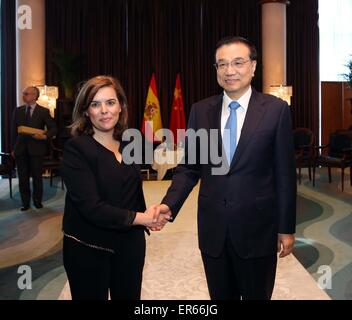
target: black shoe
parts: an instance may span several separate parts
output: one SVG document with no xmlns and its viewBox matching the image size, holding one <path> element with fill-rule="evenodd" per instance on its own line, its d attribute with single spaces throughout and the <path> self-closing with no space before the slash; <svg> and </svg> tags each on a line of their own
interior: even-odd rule
<svg viewBox="0 0 352 320">
<path fill-rule="evenodd" d="M 44 208 L 43 207 L 42 203 L 34 203 L 34 206 L 38 209 Z"/>
<path fill-rule="evenodd" d="M 28 205 L 26 205 L 22 207 L 19 209 L 22 211 L 26 211 L 31 207 Z"/>
</svg>

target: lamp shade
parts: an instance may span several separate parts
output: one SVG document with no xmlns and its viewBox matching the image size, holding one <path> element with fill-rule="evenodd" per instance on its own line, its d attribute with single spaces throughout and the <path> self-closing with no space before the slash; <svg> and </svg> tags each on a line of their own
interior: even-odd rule
<svg viewBox="0 0 352 320">
<path fill-rule="evenodd" d="M 280 85 L 272 85 L 269 90 L 269 94 L 271 94 L 279 98 L 280 98 L 288 103 L 288 105 L 291 105 L 292 90 L 292 86 Z"/>
<path fill-rule="evenodd" d="M 56 107 L 56 101 L 59 95 L 58 88 L 59 87 L 53 86 L 42 85 L 40 86 L 36 86 L 39 90 L 40 91 L 40 95 L 37 101 L 37 103 L 49 109 L 50 111 L 51 116 L 54 117 L 54 115 Z"/>
</svg>

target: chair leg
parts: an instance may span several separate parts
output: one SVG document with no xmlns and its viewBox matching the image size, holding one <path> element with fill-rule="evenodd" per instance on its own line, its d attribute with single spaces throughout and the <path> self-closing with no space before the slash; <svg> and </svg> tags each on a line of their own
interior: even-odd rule
<svg viewBox="0 0 352 320">
<path fill-rule="evenodd" d="M 311 166 L 309 164 L 308 168 L 309 178 L 310 182 L 312 179 L 311 170 Z"/>
<path fill-rule="evenodd" d="M 344 168 L 341 168 L 342 172 L 341 170 L 341 183 L 342 193 L 344 190 Z"/>
<path fill-rule="evenodd" d="M 50 170 L 50 185 L 52 188 L 53 176 L 53 170 Z"/>
<path fill-rule="evenodd" d="M 301 167 L 299 167 L 298 170 L 298 176 L 299 184 L 301 184 Z"/>
<path fill-rule="evenodd" d="M 315 185 L 315 175 L 316 167 L 314 163 L 313 168 L 313 182 L 312 180 L 313 184 L 313 188 Z"/>
<path fill-rule="evenodd" d="M 61 179 L 61 189 L 64 190 L 64 184 L 62 176 Z"/>
<path fill-rule="evenodd" d="M 331 174 L 331 168 L 329 165 L 328 169 L 329 183 L 333 182 L 332 181 Z"/>
<path fill-rule="evenodd" d="M 352 187 L 352 165 L 350 168 L 350 184 Z"/>
<path fill-rule="evenodd" d="M 13 176 L 9 175 L 9 181 L 10 195 L 11 200 L 13 198 L 12 189 L 12 177 Z"/>
</svg>

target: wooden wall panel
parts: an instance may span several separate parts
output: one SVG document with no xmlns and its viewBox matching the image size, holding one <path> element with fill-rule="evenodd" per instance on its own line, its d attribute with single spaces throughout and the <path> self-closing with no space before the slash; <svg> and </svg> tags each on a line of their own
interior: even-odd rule
<svg viewBox="0 0 352 320">
<path fill-rule="evenodd" d="M 343 129 L 344 108 L 343 107 L 343 92 L 344 90 L 342 82 L 321 82 L 321 104 L 322 138 L 322 144 L 327 144 L 329 141 L 329 134 L 339 129 Z"/>
<path fill-rule="evenodd" d="M 346 129 L 351 127 L 352 125 L 352 89 L 346 84 L 348 83 L 344 83 L 344 94 L 343 92 L 344 98 L 344 102 L 343 100 L 344 106 L 344 110 L 343 127 L 346 128 Z"/>
</svg>

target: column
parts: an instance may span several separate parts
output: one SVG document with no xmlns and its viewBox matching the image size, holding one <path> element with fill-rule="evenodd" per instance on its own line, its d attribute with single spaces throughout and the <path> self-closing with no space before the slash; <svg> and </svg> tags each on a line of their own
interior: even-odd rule
<svg viewBox="0 0 352 320">
<path fill-rule="evenodd" d="M 262 40 L 263 74 L 263 92 L 268 94 L 270 85 L 286 85 L 286 7 L 289 3 L 289 1 L 281 0 L 273 1 L 275 0 L 269 0 L 265 1 L 260 1 L 262 8 Z"/>
<path fill-rule="evenodd" d="M 16 54 L 17 62 L 17 101 L 18 105 L 22 104 L 22 92 L 25 87 L 32 85 L 41 85 L 45 84 L 45 0 L 16 0 L 17 16 L 16 42 L 17 50 Z"/>
</svg>

